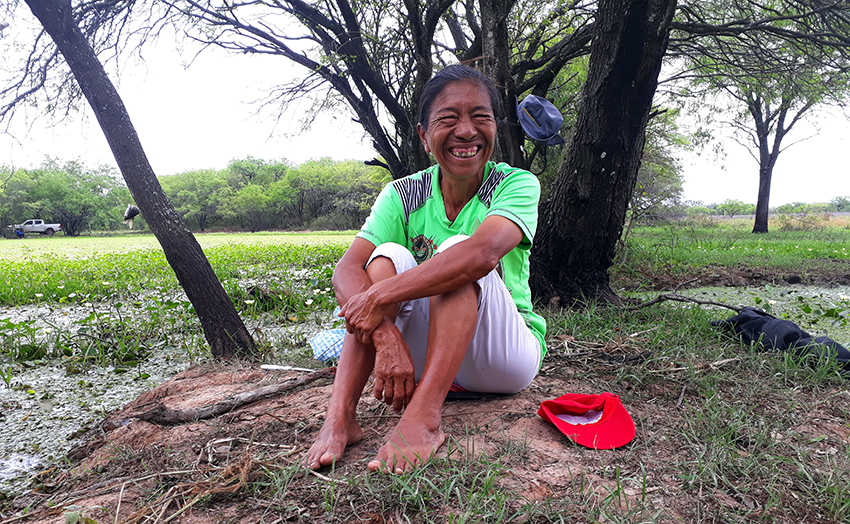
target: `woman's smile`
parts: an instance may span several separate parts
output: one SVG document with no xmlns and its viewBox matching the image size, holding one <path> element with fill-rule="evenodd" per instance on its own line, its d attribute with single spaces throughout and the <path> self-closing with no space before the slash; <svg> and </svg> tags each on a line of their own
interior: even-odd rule
<svg viewBox="0 0 850 524">
<path fill-rule="evenodd" d="M 419 127 L 419 134 L 427 152 L 433 154 L 439 165 L 441 176 L 448 180 L 476 181 L 479 185 L 483 179 L 484 168 L 493 152 L 496 134 L 496 121 L 487 89 L 479 83 L 467 81 L 459 81 L 447 85 L 439 95 L 434 99 L 428 121 L 427 128 Z"/>
</svg>

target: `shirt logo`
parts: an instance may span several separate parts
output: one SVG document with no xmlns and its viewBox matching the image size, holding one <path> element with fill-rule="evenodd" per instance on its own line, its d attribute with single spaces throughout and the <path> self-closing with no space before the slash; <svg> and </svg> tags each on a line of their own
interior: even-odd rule
<svg viewBox="0 0 850 524">
<path fill-rule="evenodd" d="M 412 252 L 415 260 L 419 264 L 432 257 L 435 251 L 436 247 L 433 240 L 421 234 L 411 239 Z"/>
</svg>

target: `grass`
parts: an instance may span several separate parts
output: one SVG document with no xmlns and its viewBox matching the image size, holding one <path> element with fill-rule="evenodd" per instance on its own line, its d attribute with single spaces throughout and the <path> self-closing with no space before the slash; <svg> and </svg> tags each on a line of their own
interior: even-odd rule
<svg viewBox="0 0 850 524">
<path fill-rule="evenodd" d="M 756 235 L 751 233 L 751 219 L 719 219 L 709 218 L 638 228 L 633 234 L 613 270 L 615 276 L 619 273 L 631 274 L 643 270 L 661 270 L 678 274 L 695 267 L 725 266 L 796 268 L 814 261 L 850 261 L 850 219 L 825 216 L 806 218 L 806 227 L 782 227 L 782 217 L 771 220 L 770 234 Z M 784 221 L 791 222 L 796 219 L 786 217 Z"/>
<path fill-rule="evenodd" d="M 127 238 L 123 237 L 109 238 L 102 237 L 55 239 L 60 241 L 50 245 L 51 239 L 26 244 L 22 241 L 4 241 L 3 257 L 8 257 L 0 267 L 0 305 L 11 306 L 43 302 L 62 303 L 103 300 L 117 293 L 122 296 L 135 296 L 153 291 L 167 297 L 179 291 L 179 284 L 152 236 Z M 286 276 L 299 271 L 326 273 L 341 255 L 351 237 L 347 235 L 305 235 L 303 243 L 300 237 L 290 234 L 256 236 L 220 234 L 200 237 L 207 257 L 226 289 L 235 291 L 234 282 L 253 279 L 261 281 L 270 275 L 277 277 L 282 286 L 292 282 Z M 310 276 L 316 280 L 329 280 L 321 276 Z"/>
<path fill-rule="evenodd" d="M 363 464 L 351 461 L 320 477 L 305 474 L 295 458 L 254 458 L 254 476 L 237 494 L 203 500 L 211 512 L 234 497 L 268 509 L 266 523 L 279 520 L 338 522 L 391 520 L 409 522 L 850 522 L 850 395 L 847 381 L 832 362 L 765 352 L 742 345 L 711 327 L 708 321 L 729 316 L 730 311 L 664 302 L 651 308 L 627 310 L 592 304 L 580 311 L 543 310 L 549 325 L 549 351 L 537 382 L 552 398 L 563 392 L 617 392 L 639 426 L 637 439 L 623 449 L 600 453 L 518 430 L 537 420 L 534 411 L 489 417 L 485 422 L 453 421 L 445 455 L 401 476 L 369 475 Z M 3 241 L 4 264 L 0 264 L 0 304 L 7 307 L 79 308 L 87 312 L 70 328 L 46 328 L 27 321 L 0 320 L 0 346 L 3 356 L 0 387 L 13 384 L 21 365 L 39 366 L 55 357 L 77 365 L 129 366 L 165 344 L 189 344 L 201 335 L 190 304 L 179 297 L 178 286 L 156 246 L 139 248 L 151 238 L 133 237 L 114 239 L 35 239 L 31 242 Z M 351 236 L 310 237 L 309 243 L 290 235 L 200 235 L 203 247 L 225 288 L 246 318 L 276 324 L 329 317 L 334 304 L 329 282 L 332 266 Z M 751 235 L 748 222 L 723 221 L 637 229 L 618 271 L 644 272 L 647 267 L 681 270 L 698 265 L 771 265 L 795 267 L 808 261 L 848 261 L 850 230 L 843 224 L 811 225 L 804 232 L 772 223 L 770 235 Z M 797 319 L 827 318 L 825 305 L 804 315 L 810 299 L 800 301 Z M 270 306 L 249 292 L 251 285 L 272 291 Z M 204 356 L 203 343 L 191 343 L 193 359 Z M 769 304 L 761 289 L 753 296 Z M 842 320 L 840 306 L 830 321 Z"/>
</svg>

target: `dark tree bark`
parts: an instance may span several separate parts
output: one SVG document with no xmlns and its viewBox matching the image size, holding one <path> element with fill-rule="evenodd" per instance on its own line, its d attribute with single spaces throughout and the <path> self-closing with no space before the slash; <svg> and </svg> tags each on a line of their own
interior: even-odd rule
<svg viewBox="0 0 850 524">
<path fill-rule="evenodd" d="M 524 134 L 516 116 L 514 108 L 516 93 L 514 82 L 510 70 L 510 59 L 509 46 L 504 44 L 510 41 L 508 18 L 515 5 L 515 0 L 480 0 L 481 24 L 482 59 L 481 70 L 492 78 L 501 91 L 505 120 L 498 128 L 497 150 L 494 154 L 497 160 L 519 167 L 527 167 L 521 147 L 524 143 Z"/>
<path fill-rule="evenodd" d="M 134 200 L 160 243 L 167 259 L 198 315 L 214 357 L 229 358 L 237 355 L 248 357 L 256 354 L 254 342 L 207 260 L 200 246 L 166 197 L 148 161 L 122 100 L 88 42 L 74 21 L 70 0 L 26 0 L 29 7 L 51 37 L 62 54 L 95 114 Z"/>
<path fill-rule="evenodd" d="M 622 232 L 629 200 L 634 188 L 645 138 L 645 131 L 662 61 L 668 42 L 668 31 L 677 0 L 651 0 L 636 2 L 625 0 L 601 0 L 597 12 L 587 80 L 572 143 L 547 200 L 541 204 L 540 220 L 531 262 L 531 288 L 538 300 L 565 304 L 571 301 L 596 298 L 616 302 L 620 299 L 610 288 L 608 270 L 613 262 L 617 242 Z"/>
<path fill-rule="evenodd" d="M 786 121 L 789 115 L 791 100 L 787 98 L 783 99 L 778 107 L 772 109 L 766 101 L 752 93 L 746 93 L 746 102 L 748 110 L 753 119 L 755 130 L 754 141 L 758 151 L 759 173 L 758 193 L 753 233 L 769 233 L 769 201 L 773 170 L 780 154 L 782 141 L 800 117 L 812 107 L 813 103 L 807 103 L 794 114 L 790 121 Z M 773 137 L 771 145 L 771 131 L 773 131 Z"/>
</svg>

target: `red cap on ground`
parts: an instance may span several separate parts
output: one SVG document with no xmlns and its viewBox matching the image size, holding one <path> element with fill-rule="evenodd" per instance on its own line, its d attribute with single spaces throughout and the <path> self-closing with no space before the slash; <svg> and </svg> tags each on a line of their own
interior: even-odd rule
<svg viewBox="0 0 850 524">
<path fill-rule="evenodd" d="M 623 446 L 632 441 L 635 435 L 635 426 L 631 417 L 622 404 L 618 396 L 607 392 L 599 395 L 577 394 L 567 394 L 556 399 L 542 402 L 538 412 L 541 417 L 555 425 L 558 430 L 578 444 L 593 449 L 611 449 Z"/>
</svg>

